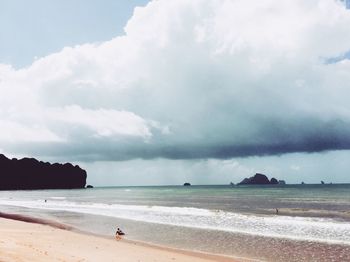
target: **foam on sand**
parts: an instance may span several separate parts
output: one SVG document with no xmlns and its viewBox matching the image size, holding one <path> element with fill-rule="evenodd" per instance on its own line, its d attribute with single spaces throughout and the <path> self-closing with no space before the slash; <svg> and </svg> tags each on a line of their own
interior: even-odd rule
<svg viewBox="0 0 350 262">
<path fill-rule="evenodd" d="M 33 201 L 5 200 L 0 200 L 0 205 L 8 205 L 39 209 L 56 210 L 113 217 L 153 223 L 195 228 L 202 228 L 208 230 L 215 230 L 279 238 L 320 242 L 326 243 L 350 245 L 350 224 L 330 218 L 316 217 L 299 217 L 279 215 L 255 215 L 197 208 L 187 207 L 176 207 L 133 205 L 108 204 L 98 203 L 84 203 L 65 201 L 51 200 L 45 203 L 41 200 Z"/>
</svg>

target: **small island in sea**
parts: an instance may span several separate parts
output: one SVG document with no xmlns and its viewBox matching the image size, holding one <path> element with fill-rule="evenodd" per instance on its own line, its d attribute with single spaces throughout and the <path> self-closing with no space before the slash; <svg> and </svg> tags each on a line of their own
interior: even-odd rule
<svg viewBox="0 0 350 262">
<path fill-rule="evenodd" d="M 39 161 L 35 158 L 11 159 L 0 153 L 0 190 L 47 189 L 65 189 L 84 188 L 86 183 L 87 174 L 85 170 L 76 165 L 74 166 L 70 163 L 61 164 L 57 163 L 52 164 L 47 162 Z"/>
<path fill-rule="evenodd" d="M 245 178 L 239 183 L 236 185 L 275 185 L 279 184 L 283 185 L 286 184 L 284 180 L 277 180 L 276 178 L 272 178 L 269 180 L 267 176 L 263 174 L 259 173 L 257 173 L 253 176 L 248 178 Z"/>
</svg>

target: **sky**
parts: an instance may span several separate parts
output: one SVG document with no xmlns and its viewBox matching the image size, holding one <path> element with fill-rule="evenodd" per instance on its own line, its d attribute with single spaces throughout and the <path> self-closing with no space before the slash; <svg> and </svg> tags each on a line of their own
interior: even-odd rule
<svg viewBox="0 0 350 262">
<path fill-rule="evenodd" d="M 258 172 L 294 183 L 317 183 L 321 180 L 328 182 L 350 182 L 350 109 L 348 102 L 350 91 L 350 12 L 340 0 L 286 0 L 206 0 L 102 1 L 37 1 L 0 0 L 0 152 L 12 157 L 32 156 L 47 161 L 77 163 L 88 171 L 88 183 L 96 185 L 164 185 L 188 182 L 195 184 L 226 184 L 239 181 Z"/>
<path fill-rule="evenodd" d="M 133 12 L 135 6 L 143 6 L 149 1 L 145 0 L 103 0 L 101 3 L 95 0 L 49 0 L 33 0 L 29 1 L 21 0 L 0 0 L 0 63 L 11 64 L 14 68 L 19 68 L 31 65 L 36 58 L 40 58 L 62 50 L 65 46 L 74 46 L 91 42 L 95 43 L 109 40 L 118 35 L 123 35 L 123 28 Z"/>
</svg>

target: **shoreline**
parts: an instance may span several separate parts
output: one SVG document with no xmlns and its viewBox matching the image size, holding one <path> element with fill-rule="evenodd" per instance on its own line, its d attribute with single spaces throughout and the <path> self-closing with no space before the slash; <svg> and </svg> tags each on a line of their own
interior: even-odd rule
<svg viewBox="0 0 350 262">
<path fill-rule="evenodd" d="M 325 210 L 329 202 L 324 201 L 326 194 L 318 192 L 316 204 L 308 205 L 308 198 L 300 197 L 302 201 L 296 205 L 287 206 L 278 198 L 277 204 L 262 205 L 263 210 L 273 211 L 270 206 L 279 206 L 281 215 L 246 214 L 233 208 L 228 211 L 227 199 L 237 199 L 238 207 L 244 207 L 245 199 L 256 209 L 262 202 L 254 196 L 255 190 L 236 193 L 232 191 L 219 191 L 215 188 L 196 191 L 196 193 L 182 191 L 145 189 L 137 192 L 113 189 L 103 191 L 91 192 L 77 190 L 71 191 L 33 191 L 5 192 L 0 195 L 2 216 L 36 224 L 45 224 L 50 226 L 84 234 L 79 242 L 92 235 L 109 241 L 107 243 L 115 242 L 114 233 L 117 227 L 121 227 L 128 235 L 120 243 L 139 247 L 143 250 L 150 249 L 154 252 L 162 251 L 193 256 L 212 260 L 241 261 L 330 261 L 335 260 L 350 261 L 349 224 L 342 220 L 320 218 L 315 220 L 297 216 L 295 218 L 282 215 L 284 210 L 300 211 L 311 210 Z M 340 199 L 328 211 L 348 210 L 349 204 Z M 279 191 L 267 194 L 262 190 L 257 191 L 273 202 L 277 193 L 283 194 Z M 54 245 L 60 242 L 59 236 L 52 236 L 48 241 Z M 111 249 L 102 251 L 109 253 L 119 253 L 120 245 Z M 249 233 L 240 232 L 240 220 L 244 229 L 248 229 Z M 220 226 L 225 230 L 217 230 L 210 227 L 214 225 Z M 33 242 L 39 236 L 25 240 Z M 348 196 L 342 193 L 342 199 L 346 200 Z M 142 195 L 142 201 L 133 198 Z M 336 243 L 332 240 L 347 241 Z M 3 233 L 0 220 L 0 233 Z M 20 232 L 15 240 L 21 238 Z M 194 194 L 194 198 L 187 197 Z M 86 250 L 87 254 L 92 250 Z M 294 190 L 291 194 L 298 192 Z"/>
<path fill-rule="evenodd" d="M 129 248 L 148 253 L 154 254 L 154 258 L 151 254 L 150 262 L 151 261 L 159 259 L 162 261 L 166 261 L 167 256 L 172 256 L 171 260 L 184 261 L 208 261 L 231 262 L 236 262 L 240 261 L 244 262 L 253 261 L 261 261 L 259 260 L 247 258 L 221 255 L 189 250 L 178 249 L 170 247 L 157 245 L 150 243 L 139 241 L 129 240 L 125 238 L 120 241 L 116 241 L 114 238 L 83 231 L 75 228 L 55 221 L 27 216 L 18 214 L 13 214 L 0 212 L 0 221 L 1 219 L 0 228 L 3 232 L 3 225 L 7 224 L 6 230 L 11 229 L 17 232 L 18 238 L 22 240 L 21 231 L 17 229 L 21 227 L 27 228 L 22 233 L 32 229 L 35 235 L 36 230 L 43 231 L 45 236 L 50 232 L 48 242 L 52 245 L 63 244 L 58 242 L 60 242 L 62 235 L 72 235 L 85 242 L 96 242 L 103 247 L 103 244 L 107 243 L 113 246 L 104 252 L 100 251 L 100 256 L 109 256 L 116 253 L 120 256 L 120 252 L 125 253 L 125 248 Z M 141 258 L 141 261 L 149 261 L 144 257 L 140 257 L 136 260 L 134 252 L 133 254 L 124 254 L 124 260 L 116 259 L 119 261 L 136 261 Z M 39 244 L 37 242 L 37 237 L 26 239 L 29 246 L 34 247 Z M 0 246 L 6 240 L 12 242 L 16 241 L 16 237 L 9 238 L 7 235 L 2 233 L 2 241 L 0 241 Z M 89 250 L 85 250 L 85 255 L 80 253 L 84 251 L 78 252 L 74 251 L 75 255 L 86 256 L 84 261 L 93 261 L 89 259 Z M 25 256 L 25 254 L 19 254 L 19 257 L 13 260 L 19 261 L 26 261 L 25 259 L 21 260 L 21 256 Z M 1 258 L 4 256 L 3 251 L 0 251 Z M 112 259 L 106 258 L 106 261 L 115 261 Z M 69 249 L 66 253 L 72 253 Z M 163 260 L 158 257 L 162 255 Z M 78 260 L 68 260 L 69 261 L 80 261 Z M 4 249 L 0 249 L 1 250 L 6 250 L 6 245 Z M 8 257 L 7 259 L 12 259 Z"/>
</svg>

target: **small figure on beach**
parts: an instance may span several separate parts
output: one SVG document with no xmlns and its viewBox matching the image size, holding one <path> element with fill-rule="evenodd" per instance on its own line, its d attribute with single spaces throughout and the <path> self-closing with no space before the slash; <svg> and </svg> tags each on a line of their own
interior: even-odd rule
<svg viewBox="0 0 350 262">
<path fill-rule="evenodd" d="M 118 227 L 115 235 L 115 236 L 117 240 L 120 240 L 122 238 L 120 237 L 126 234 L 119 228 Z"/>
<path fill-rule="evenodd" d="M 279 211 L 276 207 L 276 213 L 278 216 Z"/>
</svg>

